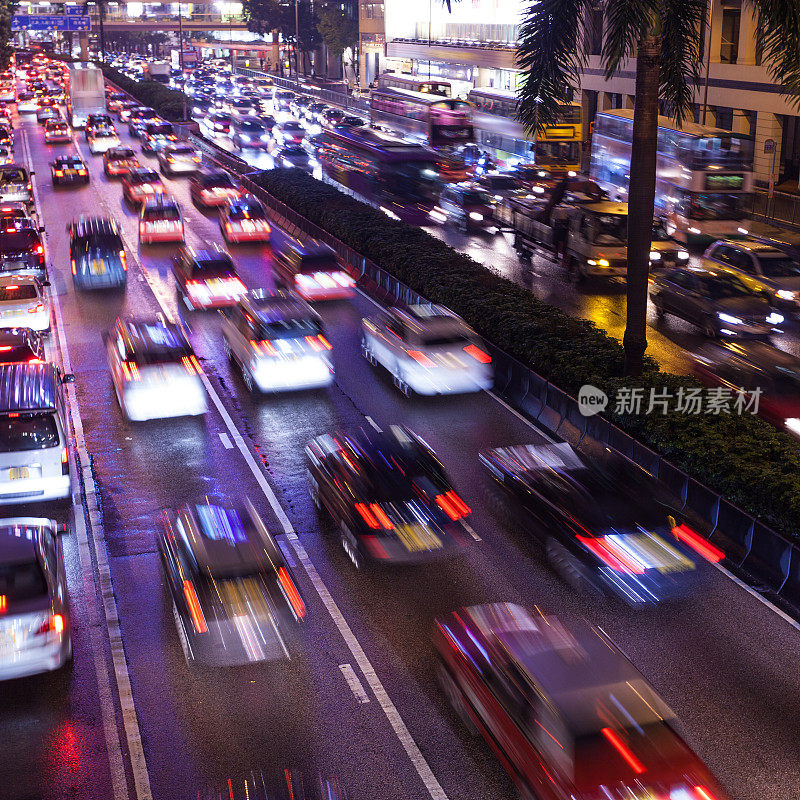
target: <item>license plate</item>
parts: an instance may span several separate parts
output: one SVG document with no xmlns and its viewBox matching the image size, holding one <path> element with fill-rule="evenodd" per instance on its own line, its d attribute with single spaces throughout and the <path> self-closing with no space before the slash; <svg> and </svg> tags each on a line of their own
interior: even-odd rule
<svg viewBox="0 0 800 800">
<path fill-rule="evenodd" d="M 106 266 L 104 261 L 99 259 L 93 259 L 91 262 L 91 273 L 97 275 L 104 274 L 106 270 Z"/>
<path fill-rule="evenodd" d="M 64 175 L 67 176 L 72 176 L 76 174 L 76 171 L 71 169 L 69 169 L 64 171 Z"/>
<path fill-rule="evenodd" d="M 424 550 L 440 549 L 442 545 L 441 539 L 428 529 L 422 526 L 414 525 L 401 525 L 397 530 L 398 537 L 409 552 L 418 552 Z"/>
<path fill-rule="evenodd" d="M 26 479 L 30 477 L 30 469 L 27 467 L 17 467 L 15 468 L 10 468 L 8 472 L 10 480 L 22 479 Z"/>
</svg>

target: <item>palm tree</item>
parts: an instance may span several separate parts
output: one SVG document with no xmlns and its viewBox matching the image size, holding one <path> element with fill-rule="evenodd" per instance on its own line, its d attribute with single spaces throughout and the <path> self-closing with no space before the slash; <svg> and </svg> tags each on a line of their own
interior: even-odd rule
<svg viewBox="0 0 800 800">
<path fill-rule="evenodd" d="M 669 115 L 680 122 L 685 118 L 693 103 L 702 57 L 701 23 L 707 11 L 707 0 L 604 0 L 605 34 L 600 59 L 608 80 L 626 59 L 636 58 L 635 100 L 629 188 L 627 314 L 623 343 L 625 351 L 625 375 L 641 374 L 646 346 L 646 317 L 651 227 L 654 209 L 657 126 L 659 99 Z M 530 133 L 557 122 L 560 104 L 572 99 L 572 89 L 580 86 L 580 76 L 587 59 L 586 45 L 592 38 L 595 0 L 535 0 L 530 6 L 521 29 L 517 60 L 524 74 L 517 115 Z M 771 78 L 781 86 L 781 91 L 796 98 L 800 95 L 800 0 L 749 0 L 758 16 L 756 35 Z"/>
</svg>

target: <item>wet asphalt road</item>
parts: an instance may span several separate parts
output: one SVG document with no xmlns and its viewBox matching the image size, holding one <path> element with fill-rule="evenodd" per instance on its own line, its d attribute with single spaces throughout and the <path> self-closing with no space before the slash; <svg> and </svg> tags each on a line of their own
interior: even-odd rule
<svg viewBox="0 0 800 800">
<path fill-rule="evenodd" d="M 428 635 L 433 617 L 462 604 L 507 600 L 588 616 L 620 644 L 681 719 L 685 736 L 737 799 L 780 800 L 800 793 L 800 701 L 796 665 L 800 656 L 799 632 L 720 573 L 712 572 L 700 596 L 658 610 L 637 613 L 613 604 L 596 604 L 575 595 L 549 572 L 516 511 L 497 493 L 477 463 L 477 452 L 488 447 L 540 439 L 539 434 L 489 395 L 407 401 L 359 355 L 359 322 L 376 308 L 367 298 L 319 306 L 333 347 L 337 383 L 327 391 L 251 398 L 222 353 L 218 314 L 190 314 L 191 340 L 226 414 L 211 402 L 205 418 L 134 425 L 123 422 L 112 391 L 101 336 L 119 314 L 143 317 L 177 312 L 169 264 L 172 246 L 138 247 L 135 212 L 123 203 L 119 184 L 106 179 L 79 133 L 74 145 L 44 146 L 40 129 L 29 114 L 21 123 L 36 173 L 50 254 L 52 288 L 61 305 L 88 450 L 100 495 L 100 509 L 149 783 L 155 800 L 190 800 L 202 789 L 258 772 L 273 780 L 291 766 L 336 774 L 355 800 L 423 800 L 430 795 L 401 740 L 372 691 L 341 631 L 346 622 L 447 798 L 485 800 L 515 797 L 514 787 L 482 741 L 470 738 L 446 705 L 437 686 Z M 204 496 L 222 500 L 248 496 L 276 527 L 277 519 L 239 448 L 228 446 L 236 434 L 259 461 L 310 560 L 299 564 L 294 541 L 281 536 L 309 610 L 295 658 L 290 663 L 217 670 L 188 667 L 179 642 L 155 547 L 161 510 Z M 434 447 L 473 513 L 471 523 L 478 536 L 457 561 L 425 568 L 357 575 L 346 560 L 330 527 L 317 517 L 307 493 L 302 450 L 311 435 L 365 425 L 366 415 L 380 424 L 407 423 Z M 116 732 L 124 737 L 118 700 L 110 709 L 97 686 L 93 657 L 107 658 L 104 625 L 88 595 L 92 583 L 77 562 L 74 537 L 67 542 L 76 633 L 74 666 L 60 674 L 4 684 L 0 696 L 0 798 L 11 800 L 111 797 L 109 761 L 101 716 L 116 713 Z M 125 294 L 75 294 L 69 275 L 65 223 L 80 212 L 113 215 L 122 223 L 131 268 Z M 216 215 L 192 207 L 185 179 L 165 179 L 168 190 L 183 204 L 189 245 L 221 240 Z M 86 188 L 52 190 L 48 160 L 77 147 L 89 162 L 93 182 Z M 272 284 L 271 247 L 231 247 L 241 278 L 251 287 Z M 351 663 L 371 701 L 362 704 L 352 693 L 339 666 Z M 342 615 L 335 622 L 330 601 Z"/>
</svg>

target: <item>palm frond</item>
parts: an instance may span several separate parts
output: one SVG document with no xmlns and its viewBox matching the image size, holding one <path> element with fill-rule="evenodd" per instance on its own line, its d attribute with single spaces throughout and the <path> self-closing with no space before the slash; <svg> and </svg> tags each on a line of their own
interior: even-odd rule
<svg viewBox="0 0 800 800">
<path fill-rule="evenodd" d="M 556 124 L 559 118 L 561 104 L 571 100 L 573 87 L 580 86 L 580 74 L 586 62 L 584 38 L 591 30 L 592 10 L 590 0 L 539 0 L 528 7 L 521 29 L 517 55 L 517 66 L 525 74 L 520 88 L 517 115 L 530 135 L 546 125 Z"/>
<path fill-rule="evenodd" d="M 606 0 L 604 11 L 605 35 L 602 53 L 602 62 L 604 66 L 606 79 L 610 79 L 617 70 L 621 62 L 633 55 L 636 44 L 643 32 L 648 31 L 658 19 L 657 0 Z"/>
<path fill-rule="evenodd" d="M 701 24 L 707 8 L 706 0 L 662 0 L 661 17 L 660 97 L 667 108 L 667 113 L 681 122 L 690 110 L 693 102 L 694 86 L 699 84 L 699 69 L 704 57 L 700 35 Z"/>
<path fill-rule="evenodd" d="M 783 87 L 784 93 L 792 97 L 795 105 L 800 107 L 800 4 L 795 0 L 751 0 L 758 14 L 759 22 L 756 29 L 756 36 L 763 48 L 763 61 L 772 79 Z"/>
</svg>

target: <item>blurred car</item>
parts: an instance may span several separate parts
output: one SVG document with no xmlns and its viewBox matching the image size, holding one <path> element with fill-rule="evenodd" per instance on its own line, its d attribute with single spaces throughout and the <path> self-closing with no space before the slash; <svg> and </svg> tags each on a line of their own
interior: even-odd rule
<svg viewBox="0 0 800 800">
<path fill-rule="evenodd" d="M 27 168 L 18 164 L 13 164 L 0 167 L 0 202 L 19 201 L 29 204 L 33 204 L 32 184 Z"/>
<path fill-rule="evenodd" d="M 774 306 L 783 311 L 796 314 L 800 311 L 800 262 L 782 250 L 765 243 L 753 241 L 723 240 L 714 243 L 708 247 L 703 256 L 707 260 L 735 274 L 751 289 L 764 292 Z"/>
<path fill-rule="evenodd" d="M 234 145 L 240 149 L 266 149 L 270 140 L 270 135 L 262 120 L 255 116 L 243 116 L 232 121 L 232 141 Z"/>
<path fill-rule="evenodd" d="M 495 226 L 493 199 L 485 190 L 472 184 L 445 185 L 440 195 L 438 202 L 438 208 L 448 221 L 452 223 L 465 232 L 478 231 L 484 231 Z"/>
<path fill-rule="evenodd" d="M 192 175 L 189 182 L 190 194 L 193 202 L 203 207 L 218 207 L 227 203 L 230 199 L 239 197 L 242 193 L 233 177 L 227 172 L 218 168 L 208 168 Z"/>
<path fill-rule="evenodd" d="M 475 186 L 485 191 L 498 203 L 509 197 L 513 197 L 526 188 L 521 179 L 512 174 L 495 172 L 482 175 L 475 180 Z"/>
<path fill-rule="evenodd" d="M 109 127 L 95 126 L 87 135 L 88 146 L 91 153 L 95 155 L 105 153 L 109 148 L 120 146 L 120 139 L 113 127 Z"/>
<path fill-rule="evenodd" d="M 172 124 L 161 120 L 154 122 L 148 122 L 144 127 L 140 135 L 140 139 L 143 153 L 152 154 L 161 152 L 166 146 L 175 143 L 178 139 Z"/>
<path fill-rule="evenodd" d="M 338 108 L 333 107 L 329 107 L 318 114 L 317 118 L 321 125 L 328 127 L 332 127 L 338 124 L 346 115 L 344 111 Z"/>
<path fill-rule="evenodd" d="M 66 572 L 60 535 L 66 529 L 54 520 L 34 517 L 14 517 L 0 520 L 0 597 L 3 603 L 0 618 L 0 680 L 19 678 L 56 670 L 65 665 L 72 657 L 71 631 Z"/>
<path fill-rule="evenodd" d="M 705 573 L 705 561 L 719 562 L 725 554 L 684 523 L 652 476 L 630 461 L 608 449 L 591 462 L 579 455 L 568 443 L 508 446 L 482 452 L 478 457 L 495 481 L 526 511 L 532 524 L 528 528 L 543 546 L 549 563 L 562 578 L 579 591 L 613 595 L 635 609 L 686 596 L 697 590 Z"/>
<path fill-rule="evenodd" d="M 180 326 L 161 320 L 133 320 L 120 318 L 104 337 L 114 390 L 122 412 L 126 419 L 134 422 L 204 414 L 207 410 L 206 393 L 201 377 L 202 369 Z"/>
<path fill-rule="evenodd" d="M 660 321 L 669 313 L 697 325 L 708 338 L 716 338 L 723 336 L 769 336 L 775 327 L 784 321 L 783 316 L 771 308 L 769 302 L 762 293 L 749 289 L 739 277 L 718 267 L 711 262 L 704 262 L 704 269 L 678 268 L 653 277 L 650 296 Z"/>
<path fill-rule="evenodd" d="M 184 225 L 181 210 L 177 201 L 160 193 L 146 199 L 142 204 L 139 216 L 139 241 L 143 244 L 150 244 L 158 242 L 184 242 Z"/>
<path fill-rule="evenodd" d="M 109 112 L 116 112 L 119 110 L 121 102 L 127 99 L 127 95 L 122 92 L 111 92 L 107 94 L 106 101 L 106 105 Z"/>
<path fill-rule="evenodd" d="M 19 328 L 0 328 L 0 364 L 21 363 L 29 362 L 42 363 L 46 360 L 44 342 L 41 334 L 26 327 Z"/>
<path fill-rule="evenodd" d="M 112 119 L 108 114 L 102 113 L 92 113 L 87 115 L 87 119 L 84 130 L 85 137 L 88 141 L 90 134 L 97 129 L 110 129 L 114 130 Z"/>
<path fill-rule="evenodd" d="M 800 439 L 800 358 L 759 340 L 730 340 L 723 342 L 706 344 L 694 353 L 693 372 L 707 386 L 724 387 L 732 391 L 733 395 L 742 390 L 749 394 L 746 400 L 757 396 L 757 413 L 780 430 L 786 431 Z"/>
<path fill-rule="evenodd" d="M 275 125 L 272 131 L 276 148 L 280 148 L 284 146 L 293 144 L 297 145 L 301 143 L 308 133 L 301 123 L 295 120 L 288 120 Z"/>
<path fill-rule="evenodd" d="M 200 153 L 189 142 L 176 141 L 168 143 L 158 151 L 158 160 L 161 171 L 164 175 L 169 177 L 179 174 L 189 174 L 197 172 L 200 168 L 202 160 Z"/>
<path fill-rule="evenodd" d="M 112 178 L 122 177 L 128 173 L 130 169 L 143 166 L 139 162 L 133 149 L 126 146 L 116 146 L 108 149 L 103 155 L 104 171 L 107 177 Z"/>
<path fill-rule="evenodd" d="M 6 220 L 0 228 L 0 275 L 33 275 L 41 280 L 45 280 L 46 274 L 44 247 L 39 231 L 33 227 L 29 220 Z"/>
<path fill-rule="evenodd" d="M 43 285 L 36 277 L 28 275 L 0 275 L 0 328 L 26 328 L 44 334 L 49 333 L 51 325 L 50 304 Z M 4 358 L 3 349 L 0 345 L 0 358 Z"/>
<path fill-rule="evenodd" d="M 347 299 L 354 295 L 355 280 L 343 269 L 335 252 L 330 246 L 318 240 L 308 239 L 303 241 L 285 235 L 276 249 L 273 245 L 274 266 L 282 283 L 295 291 L 304 299 L 310 301 L 321 301 Z"/>
<path fill-rule="evenodd" d="M 165 193 L 165 189 L 157 172 L 149 167 L 131 167 L 122 178 L 122 187 L 124 199 L 133 205 L 138 206 L 149 197 Z"/>
<path fill-rule="evenodd" d="M 289 111 L 297 117 L 302 118 L 306 107 L 311 104 L 313 98 L 303 95 L 298 95 L 289 102 Z"/>
<path fill-rule="evenodd" d="M 75 286 L 80 289 L 94 289 L 123 288 L 127 282 L 127 259 L 119 228 L 115 221 L 107 218 L 83 216 L 69 224 L 71 270 Z"/>
<path fill-rule="evenodd" d="M 0 205 L 0 228 L 5 223 L 9 221 L 26 220 L 33 226 L 28 206 L 22 202 L 17 201 L 15 202 L 6 202 Z M 45 232 L 42 226 L 38 231 Z"/>
<path fill-rule="evenodd" d="M 249 391 L 269 392 L 318 388 L 330 385 L 333 380 L 333 367 L 330 355 L 331 346 L 325 336 L 321 318 L 304 300 L 294 293 L 280 290 L 270 291 L 260 289 L 245 293 L 223 321 L 222 332 L 226 351 L 234 362 L 239 365 L 245 383 Z"/>
<path fill-rule="evenodd" d="M 11 164 L 14 162 L 13 150 L 7 146 L 0 145 L 0 166 Z"/>
<path fill-rule="evenodd" d="M 79 155 L 64 155 L 56 158 L 51 164 L 51 177 L 53 186 L 70 185 L 77 183 L 86 185 L 90 182 L 89 172 L 86 165 Z"/>
<path fill-rule="evenodd" d="M 18 113 L 27 113 L 36 112 L 38 109 L 38 104 L 33 92 L 27 90 L 21 91 L 17 94 L 17 107 Z"/>
<path fill-rule="evenodd" d="M 44 105 L 37 108 L 36 115 L 37 122 L 41 124 L 45 123 L 47 120 L 58 119 L 61 117 L 59 110 L 55 107 L 51 105 Z"/>
<path fill-rule="evenodd" d="M 488 390 L 493 384 L 492 360 L 483 342 L 463 320 L 442 306 L 411 305 L 405 308 L 390 308 L 373 317 L 362 319 L 361 351 L 370 363 L 383 366 L 392 376 L 395 384 L 406 396 L 416 393 L 424 395 L 447 394 Z"/>
<path fill-rule="evenodd" d="M 213 247 L 195 250 L 185 246 L 180 249 L 179 253 L 173 260 L 173 272 L 175 276 L 178 297 L 188 310 L 199 310 L 231 306 L 235 305 L 247 290 L 237 275 L 233 261 L 228 253 L 215 245 Z"/>
<path fill-rule="evenodd" d="M 650 251 L 649 256 L 651 273 L 655 274 L 656 272 L 677 267 L 687 267 L 689 262 L 689 253 L 685 248 L 685 244 L 680 243 L 669 234 L 666 222 L 662 219 L 656 218 L 652 224 Z"/>
<path fill-rule="evenodd" d="M 289 658 L 295 630 L 306 615 L 306 607 L 288 564 L 273 535 L 250 500 L 240 510 L 206 502 L 187 505 L 177 511 L 168 511 L 164 516 L 164 531 L 159 537 L 159 552 L 176 612 L 176 619 L 187 660 L 227 666 Z"/>
<path fill-rule="evenodd" d="M 0 101 L 14 103 L 16 100 L 16 92 L 13 83 L 3 83 L 0 87 Z"/>
<path fill-rule="evenodd" d="M 569 798 L 573 800 L 657 800 L 726 800 L 727 796 L 700 759 L 679 736 L 674 714 L 603 631 L 578 618 L 561 618 L 509 602 L 463 608 L 435 620 L 433 641 L 439 662 L 439 679 L 444 692 L 459 718 L 474 733 L 480 733 L 498 755 L 523 798 Z"/>
<path fill-rule="evenodd" d="M 472 511 L 454 490 L 441 464 L 425 442 L 403 426 L 392 426 L 388 432 L 363 429 L 356 434 L 327 434 L 313 438 L 306 447 L 307 466 L 310 491 L 315 506 L 329 514 L 340 533 L 341 546 L 356 569 L 368 562 L 403 563 L 423 561 L 457 554 L 466 541 L 463 521 Z"/>
<path fill-rule="evenodd" d="M 213 98 L 196 95 L 191 102 L 191 111 L 190 113 L 192 118 L 202 120 L 208 114 L 214 110 L 215 106 Z"/>
<path fill-rule="evenodd" d="M 6 127 L 0 126 L 0 145 L 13 148 L 13 134 L 10 128 Z"/>
<path fill-rule="evenodd" d="M 69 471 L 69 439 L 65 416 L 65 399 L 62 392 L 62 383 L 74 381 L 74 375 L 63 376 L 52 363 L 26 363 L 0 364 L 0 442 L 0 503 L 7 504 L 35 501 L 66 500 L 72 495 Z"/>
<path fill-rule="evenodd" d="M 44 132 L 44 140 L 46 144 L 57 143 L 68 143 L 72 141 L 71 131 L 69 125 L 65 120 L 57 119 L 50 119 L 45 123 Z"/>
<path fill-rule="evenodd" d="M 270 241 L 271 229 L 266 210 L 256 197 L 248 193 L 239 197 L 230 198 L 225 204 L 220 207 L 220 226 L 223 236 L 227 242 L 266 242 Z"/>
<path fill-rule="evenodd" d="M 131 114 L 133 110 L 140 107 L 137 101 L 129 100 L 123 100 L 118 105 L 116 113 L 119 121 L 128 122 L 130 119 Z"/>
<path fill-rule="evenodd" d="M 226 137 L 231 135 L 231 130 L 232 118 L 230 114 L 218 111 L 209 114 L 201 120 L 200 125 L 210 136 L 215 137 L 224 136 Z"/>
<path fill-rule="evenodd" d="M 276 112 L 288 112 L 290 108 L 290 105 L 296 96 L 294 92 L 276 87 L 273 90 L 273 95 L 272 99 L 274 108 Z"/>
<path fill-rule="evenodd" d="M 130 135 L 138 138 L 145 125 L 151 122 L 156 122 L 160 119 L 154 108 L 143 106 L 138 106 L 131 109 L 128 119 L 128 131 Z"/>
<path fill-rule="evenodd" d="M 332 127 L 341 128 L 355 128 L 367 126 L 367 121 L 360 117 L 353 115 L 348 115 L 346 114 L 336 122 L 332 124 Z"/>
<path fill-rule="evenodd" d="M 311 174 L 319 167 L 319 163 L 315 156 L 310 153 L 301 144 L 292 144 L 277 148 L 273 154 L 273 162 L 276 167 L 293 168 L 299 168 Z"/>
<path fill-rule="evenodd" d="M 242 116 L 246 116 L 255 114 L 257 110 L 255 103 L 251 99 L 239 96 L 237 97 L 229 98 L 226 103 L 226 110 L 235 115 Z"/>
</svg>

